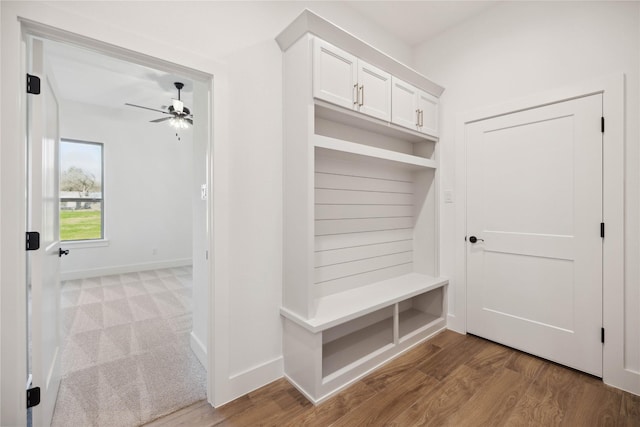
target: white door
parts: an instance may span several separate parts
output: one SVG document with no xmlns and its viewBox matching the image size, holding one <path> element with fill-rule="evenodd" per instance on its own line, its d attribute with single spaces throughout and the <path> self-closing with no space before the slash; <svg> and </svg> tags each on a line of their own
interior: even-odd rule
<svg viewBox="0 0 640 427">
<path fill-rule="evenodd" d="M 371 65 L 361 60 L 358 60 L 358 75 L 357 82 L 359 86 L 358 101 L 359 111 L 370 116 L 381 119 L 385 121 L 390 121 L 391 117 L 391 75 L 378 68 Z"/>
<path fill-rule="evenodd" d="M 408 128 L 416 130 L 418 125 L 418 114 L 417 99 L 418 89 L 411 85 L 394 77 L 392 79 L 392 115 L 391 119 L 392 123 Z"/>
<path fill-rule="evenodd" d="M 418 130 L 423 133 L 436 136 L 438 133 L 438 106 L 439 102 L 437 98 L 430 94 L 423 91 L 418 91 L 418 97 L 419 123 Z"/>
<path fill-rule="evenodd" d="M 313 97 L 347 108 L 352 109 L 357 108 L 357 58 L 350 54 L 328 43 L 316 38 L 314 42 L 313 75 Z"/>
<path fill-rule="evenodd" d="M 598 94 L 481 121 L 467 125 L 467 331 L 472 333 L 597 376 L 602 376 L 602 239 L 600 233 L 602 214 L 602 135 L 601 131 L 602 95 Z"/>
<path fill-rule="evenodd" d="M 33 39 L 31 74 L 41 77 L 41 95 L 28 94 L 29 124 L 29 206 L 28 230 L 40 232 L 40 249 L 27 252 L 31 293 L 31 363 L 32 385 L 41 388 L 41 403 L 33 408 L 33 426 L 50 426 L 60 381 L 58 369 L 60 354 L 60 307 L 59 254 L 58 149 L 59 137 L 58 128 L 58 105 L 53 83 L 45 72 L 42 41 Z"/>
</svg>

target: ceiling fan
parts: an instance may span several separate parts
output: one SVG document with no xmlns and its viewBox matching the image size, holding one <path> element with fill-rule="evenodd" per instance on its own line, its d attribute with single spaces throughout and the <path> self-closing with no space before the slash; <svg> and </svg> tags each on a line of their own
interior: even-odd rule
<svg viewBox="0 0 640 427">
<path fill-rule="evenodd" d="M 181 100 L 181 91 L 184 86 L 183 82 L 174 82 L 174 85 L 178 91 L 178 98 L 172 100 L 172 104 L 168 108 L 163 106 L 167 110 L 163 110 L 127 103 L 125 105 L 149 110 L 165 114 L 170 117 L 163 117 L 149 121 L 153 123 L 157 123 L 169 120 L 169 124 L 177 129 L 184 129 L 189 127 L 189 125 L 193 125 L 193 116 L 190 111 Z"/>
</svg>

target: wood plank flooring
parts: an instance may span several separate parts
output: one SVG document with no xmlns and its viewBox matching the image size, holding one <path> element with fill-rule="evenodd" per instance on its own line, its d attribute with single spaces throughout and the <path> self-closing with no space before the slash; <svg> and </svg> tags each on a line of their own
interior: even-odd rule
<svg viewBox="0 0 640 427">
<path fill-rule="evenodd" d="M 392 361 L 325 402 L 315 407 L 283 378 L 216 409 L 203 401 L 152 422 L 148 426 L 361 426 L 564 426 L 613 426 L 640 427 L 640 397 L 607 386 L 599 379 L 476 337 L 445 331 Z"/>
</svg>

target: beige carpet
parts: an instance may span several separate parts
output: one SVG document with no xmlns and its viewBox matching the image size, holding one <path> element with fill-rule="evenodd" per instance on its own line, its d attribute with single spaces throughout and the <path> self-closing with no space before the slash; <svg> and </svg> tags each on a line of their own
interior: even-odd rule
<svg viewBox="0 0 640 427">
<path fill-rule="evenodd" d="M 190 266 L 63 282 L 61 308 L 66 332 L 61 361 L 62 379 L 52 425 L 69 427 L 78 426 L 137 426 L 202 399 L 206 398 L 206 372 L 190 349 L 189 336 L 192 324 L 191 307 L 192 276 Z"/>
</svg>

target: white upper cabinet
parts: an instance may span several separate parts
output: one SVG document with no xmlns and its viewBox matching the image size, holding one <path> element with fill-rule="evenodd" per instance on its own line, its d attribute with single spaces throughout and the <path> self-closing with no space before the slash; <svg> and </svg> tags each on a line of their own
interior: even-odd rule
<svg viewBox="0 0 640 427">
<path fill-rule="evenodd" d="M 358 60 L 358 101 L 359 111 L 363 113 L 389 122 L 391 118 L 391 75 L 361 60 Z"/>
<path fill-rule="evenodd" d="M 313 93 L 314 97 L 340 106 L 354 110 L 385 121 L 390 121 L 391 115 L 391 75 L 324 41 L 316 38 L 314 42 L 313 75 Z"/>
<path fill-rule="evenodd" d="M 438 135 L 438 99 L 432 95 L 420 90 L 418 93 L 418 108 L 420 116 L 418 131 L 427 134 L 435 136 Z"/>
<path fill-rule="evenodd" d="M 319 39 L 314 39 L 314 46 L 313 71 L 313 97 L 350 109 L 357 109 L 358 104 L 357 95 L 358 91 L 357 80 L 358 70 L 356 57 L 334 46 Z"/>
<path fill-rule="evenodd" d="M 391 122 L 395 124 L 427 134 L 437 136 L 438 129 L 438 99 L 435 97 L 399 79 L 392 77 L 392 113 Z"/>
<path fill-rule="evenodd" d="M 392 115 L 391 122 L 400 126 L 412 129 L 417 130 L 419 122 L 418 111 L 418 89 L 411 85 L 394 77 L 392 79 Z"/>
</svg>

